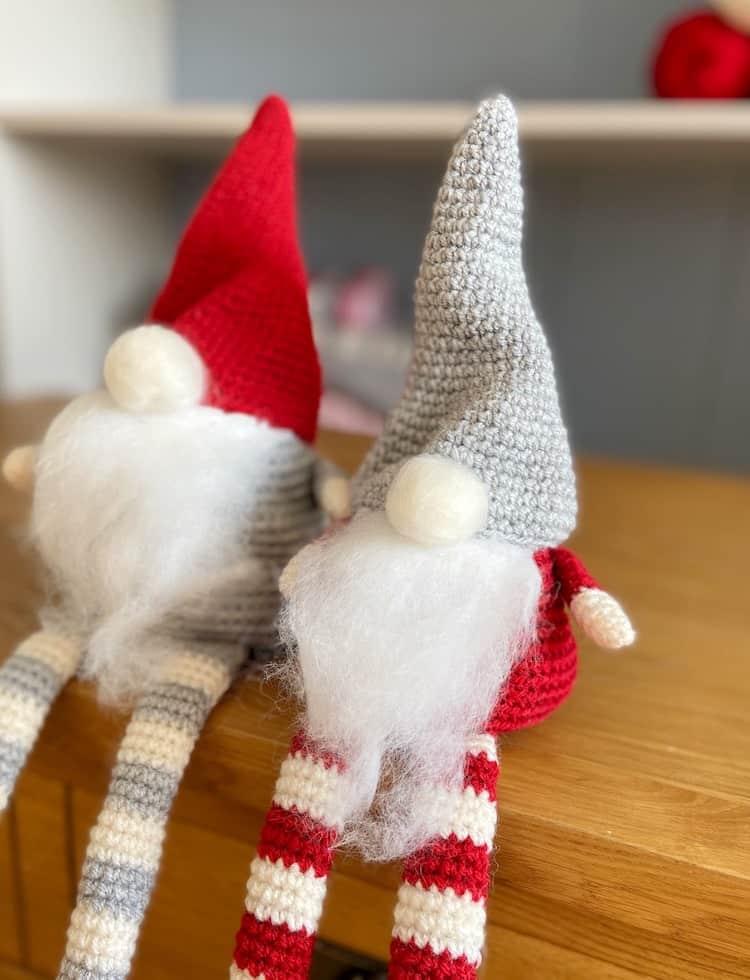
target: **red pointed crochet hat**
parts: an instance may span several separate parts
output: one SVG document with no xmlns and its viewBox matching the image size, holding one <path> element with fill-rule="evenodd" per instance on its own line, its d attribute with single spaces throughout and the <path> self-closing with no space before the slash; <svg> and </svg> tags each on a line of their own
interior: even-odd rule
<svg viewBox="0 0 750 980">
<path fill-rule="evenodd" d="M 205 403 L 232 412 L 250 414 L 281 428 L 288 428 L 308 443 L 314 439 L 321 386 L 320 368 L 312 336 L 307 297 L 306 275 L 297 237 L 295 197 L 295 142 L 288 108 L 281 98 L 271 95 L 261 104 L 249 129 L 240 138 L 194 214 L 179 244 L 171 274 L 149 313 L 152 320 L 169 326 L 189 341 L 200 354 L 210 377 Z"/>
</svg>

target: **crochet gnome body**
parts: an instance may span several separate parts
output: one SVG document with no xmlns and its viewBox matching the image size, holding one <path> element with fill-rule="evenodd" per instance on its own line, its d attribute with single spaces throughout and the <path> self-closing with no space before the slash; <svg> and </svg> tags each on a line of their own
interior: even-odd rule
<svg viewBox="0 0 750 980">
<path fill-rule="evenodd" d="M 27 639 L 0 669 L 0 802 L 6 806 L 16 777 L 57 692 L 74 672 L 93 678 L 104 701 L 136 706 L 117 757 L 108 795 L 90 839 L 60 977 L 69 980 L 125 978 L 157 871 L 167 815 L 192 749 L 208 713 L 236 675 L 250 648 L 272 647 L 279 600 L 277 576 L 290 556 L 322 529 L 321 498 L 341 507 L 342 481 L 312 451 L 321 381 L 307 310 L 305 273 L 296 238 L 294 187 L 294 139 L 285 103 L 273 96 L 264 103 L 208 191 L 182 239 L 169 279 L 151 311 L 152 323 L 126 331 L 110 348 L 104 365 L 105 389 L 75 399 L 53 422 L 40 446 L 14 450 L 3 468 L 10 481 L 33 490 L 31 536 L 50 578 L 51 599 L 40 615 L 42 630 Z"/>
<path fill-rule="evenodd" d="M 599 589 L 575 555 L 559 546 L 575 526 L 576 504 L 573 471 L 547 344 L 531 307 L 522 266 L 522 202 L 515 115 L 503 97 L 484 102 L 455 149 L 435 206 L 417 283 L 414 355 L 404 393 L 354 480 L 354 517 L 298 553 L 282 575 L 287 640 L 297 651 L 289 666 L 296 692 L 304 703 L 304 723 L 283 766 L 251 871 L 232 972 L 232 980 L 300 980 L 307 975 L 334 848 L 339 843 L 354 845 L 369 860 L 405 859 L 396 908 L 389 976 L 396 978 L 472 978 L 480 965 L 496 815 L 497 733 L 541 721 L 567 696 L 575 676 L 576 650 L 565 607 L 569 606 L 585 631 L 603 646 L 618 647 L 633 641 L 633 630 L 617 602 Z"/>
</svg>

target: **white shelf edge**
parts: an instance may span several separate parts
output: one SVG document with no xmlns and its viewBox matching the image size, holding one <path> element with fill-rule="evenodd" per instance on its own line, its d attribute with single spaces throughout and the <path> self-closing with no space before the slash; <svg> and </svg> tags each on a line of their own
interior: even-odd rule
<svg viewBox="0 0 750 980">
<path fill-rule="evenodd" d="M 750 144 L 750 102 L 671 102 L 642 100 L 635 102 L 521 102 L 518 109 L 521 135 L 526 142 L 558 145 L 624 143 Z M 0 110 L 0 132 L 14 138 L 127 143 L 136 148 L 207 147 L 233 139 L 247 124 L 253 112 L 252 105 L 205 103 L 125 108 Z M 296 131 L 302 145 L 375 144 L 413 146 L 447 142 L 454 139 L 473 111 L 471 103 L 296 103 L 292 108 Z"/>
</svg>

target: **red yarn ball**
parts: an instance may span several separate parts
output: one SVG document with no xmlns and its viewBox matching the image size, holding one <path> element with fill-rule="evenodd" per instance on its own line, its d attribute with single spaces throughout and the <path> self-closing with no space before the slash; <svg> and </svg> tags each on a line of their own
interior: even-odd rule
<svg viewBox="0 0 750 980">
<path fill-rule="evenodd" d="M 730 99 L 750 96 L 750 36 L 736 30 L 711 13 L 700 13 L 677 21 L 668 28 L 655 58 L 653 66 L 653 80 L 656 93 L 665 98 L 704 99 Z"/>
</svg>

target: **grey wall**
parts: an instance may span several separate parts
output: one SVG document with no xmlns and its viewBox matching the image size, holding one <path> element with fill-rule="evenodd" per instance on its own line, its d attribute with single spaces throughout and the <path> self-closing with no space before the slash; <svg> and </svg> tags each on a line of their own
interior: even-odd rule
<svg viewBox="0 0 750 980">
<path fill-rule="evenodd" d="M 750 350 L 750 296 L 746 287 L 750 268 L 750 200 L 747 168 L 684 161 L 680 165 L 643 162 L 621 169 L 614 165 L 579 167 L 572 171 L 544 168 L 531 172 L 527 250 L 532 289 L 554 350 L 576 445 L 588 450 L 631 457 L 738 469 L 750 467 L 750 398 L 747 367 Z"/>
<path fill-rule="evenodd" d="M 750 171 L 744 162 L 655 158 L 601 158 L 565 163 L 537 160 L 527 164 L 527 265 L 533 296 L 555 351 L 567 415 L 577 448 L 620 456 L 739 469 L 750 468 L 750 396 L 747 383 L 750 358 Z M 644 57 L 663 18 L 686 6 L 680 1 L 549 0 L 545 2 L 411 0 L 403 4 L 296 0 L 292 3 L 178 0 L 176 89 L 181 98 L 255 98 L 272 88 L 298 98 L 462 98 L 501 88 L 521 97 L 636 97 L 644 92 Z M 407 304 L 432 201 L 444 161 L 432 164 L 310 165 L 302 172 L 303 232 L 310 267 L 344 269 L 371 262 L 389 264 L 398 271 L 403 304 Z M 207 179 L 207 169 L 180 174 L 176 213 L 183 217 Z"/>
<path fill-rule="evenodd" d="M 440 99 L 473 98 L 500 88 L 523 98 L 573 98 L 636 97 L 644 92 L 645 65 L 660 23 L 690 5 L 684 0 L 275 0 L 176 0 L 176 88 L 179 98 L 253 98 L 276 89 L 293 98 Z"/>
</svg>

